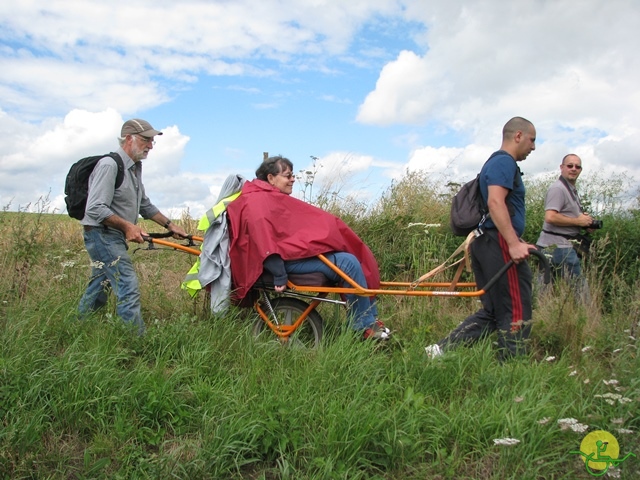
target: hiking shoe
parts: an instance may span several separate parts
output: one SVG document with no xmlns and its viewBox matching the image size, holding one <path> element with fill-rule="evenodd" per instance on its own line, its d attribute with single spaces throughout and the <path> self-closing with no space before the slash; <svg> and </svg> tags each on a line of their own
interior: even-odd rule
<svg viewBox="0 0 640 480">
<path fill-rule="evenodd" d="M 391 336 L 391 332 L 380 320 L 376 320 L 372 325 L 364 330 L 363 335 L 363 339 L 388 340 Z"/>
<path fill-rule="evenodd" d="M 437 344 L 433 344 L 426 347 L 425 346 L 425 351 L 428 357 L 430 358 L 434 358 L 442 355 L 443 353 L 441 347 Z"/>
</svg>

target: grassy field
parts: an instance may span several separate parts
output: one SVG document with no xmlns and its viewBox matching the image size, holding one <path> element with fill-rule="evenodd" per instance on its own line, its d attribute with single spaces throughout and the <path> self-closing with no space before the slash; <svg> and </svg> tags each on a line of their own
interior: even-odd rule
<svg viewBox="0 0 640 480">
<path fill-rule="evenodd" d="M 437 340 L 477 307 L 475 299 L 380 298 L 381 317 L 395 332 L 394 340 L 383 347 L 359 340 L 345 325 L 343 312 L 333 306 L 322 310 L 326 323 L 325 341 L 319 350 L 290 350 L 275 342 L 255 342 L 247 312 L 234 311 L 222 317 L 209 315 L 203 296 L 192 300 L 179 286 L 195 257 L 167 250 L 138 251 L 132 255 L 141 280 L 147 334 L 140 339 L 124 328 L 112 305 L 89 320 L 77 321 L 75 311 L 90 271 L 79 224 L 63 215 L 1 212 L 0 217 L 0 422 L 0 479 L 8 479 L 538 479 L 592 479 L 577 451 L 587 433 L 597 430 L 609 431 L 619 442 L 620 456 L 632 451 L 636 455 L 608 471 L 604 478 L 640 479 L 640 364 L 637 341 L 640 298 L 636 284 L 619 283 L 608 301 L 612 308 L 602 309 L 601 272 L 589 270 L 594 299 L 588 306 L 575 302 L 570 290 L 561 287 L 539 298 L 535 308 L 531 356 L 501 364 L 496 360 L 494 339 L 429 361 L 423 347 Z M 452 251 L 435 251 L 440 241 L 435 236 L 428 251 L 411 251 L 415 259 L 443 261 Z M 183 218 L 184 227 L 195 233 L 193 220 Z"/>
</svg>

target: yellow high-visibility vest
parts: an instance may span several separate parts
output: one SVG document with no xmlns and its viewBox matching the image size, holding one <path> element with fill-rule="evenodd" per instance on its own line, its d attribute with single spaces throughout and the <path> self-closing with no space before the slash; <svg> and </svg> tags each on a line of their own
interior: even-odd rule
<svg viewBox="0 0 640 480">
<path fill-rule="evenodd" d="M 222 213 L 226 211 L 228 205 L 240 196 L 241 190 L 223 199 L 206 212 L 201 218 L 198 224 L 197 229 L 201 231 L 206 231 L 211 225 Z M 195 297 L 199 291 L 203 288 L 198 278 L 198 274 L 200 269 L 200 256 L 198 258 L 185 277 L 181 285 L 182 289 L 187 291 L 191 297 Z"/>
</svg>

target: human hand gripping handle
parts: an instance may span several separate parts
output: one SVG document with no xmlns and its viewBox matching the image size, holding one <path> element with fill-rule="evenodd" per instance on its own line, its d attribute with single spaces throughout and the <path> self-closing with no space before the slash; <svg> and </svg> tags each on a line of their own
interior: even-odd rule
<svg viewBox="0 0 640 480">
<path fill-rule="evenodd" d="M 513 262 L 517 264 L 525 260 L 530 256 L 531 250 L 536 250 L 535 246 L 528 244 L 524 242 L 518 242 L 509 246 L 509 253 L 511 258 Z"/>
<path fill-rule="evenodd" d="M 148 235 L 146 231 L 144 230 L 138 225 L 127 223 L 124 228 L 125 239 L 129 242 L 144 243 L 144 239 L 143 237 Z"/>
<path fill-rule="evenodd" d="M 186 238 L 189 236 L 188 235 L 184 229 L 178 225 L 177 225 L 172 222 L 166 227 L 173 234 L 173 238 L 179 239 L 182 238 Z"/>
</svg>

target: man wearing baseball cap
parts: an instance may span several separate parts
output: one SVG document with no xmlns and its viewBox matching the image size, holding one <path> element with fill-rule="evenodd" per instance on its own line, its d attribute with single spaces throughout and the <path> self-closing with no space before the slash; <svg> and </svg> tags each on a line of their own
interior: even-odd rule
<svg viewBox="0 0 640 480">
<path fill-rule="evenodd" d="M 143 335 L 145 328 L 141 313 L 139 282 L 130 257 L 127 252 L 129 242 L 144 243 L 143 236 L 148 234 L 137 224 L 139 216 L 152 220 L 172 232 L 176 238 L 187 236 L 186 232 L 157 209 L 146 195 L 142 179 L 142 160 L 146 159 L 155 142 L 154 137 L 163 133 L 153 128 L 147 121 L 140 119 L 130 119 L 123 124 L 117 152 L 124 165 L 124 175 L 122 183 L 116 187 L 119 162 L 107 155 L 97 163 L 89 178 L 87 204 L 82 222 L 85 246 L 92 262 L 91 278 L 78 307 L 79 314 L 82 318 L 104 306 L 107 302 L 109 290 L 113 290 L 117 300 L 117 314 L 126 323 L 137 329 L 137 333 Z"/>
</svg>

